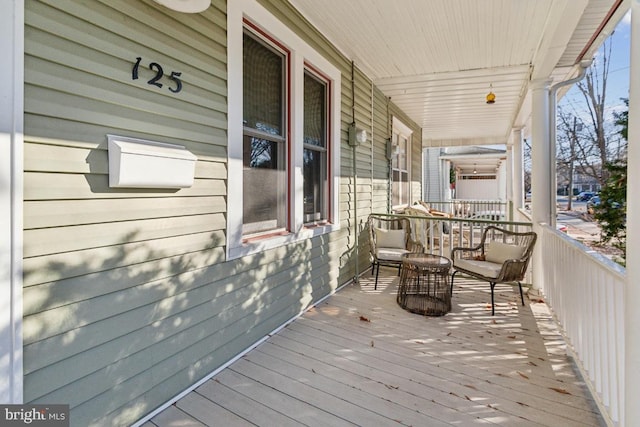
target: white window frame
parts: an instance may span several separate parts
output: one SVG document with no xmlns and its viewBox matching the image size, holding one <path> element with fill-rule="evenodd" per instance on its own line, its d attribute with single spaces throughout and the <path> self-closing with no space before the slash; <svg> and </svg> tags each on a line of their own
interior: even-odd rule
<svg viewBox="0 0 640 427">
<path fill-rule="evenodd" d="M 405 156 L 406 158 L 406 170 L 407 176 L 406 203 L 402 203 L 398 205 L 393 205 L 392 208 L 404 207 L 410 205 L 412 196 L 411 185 L 411 150 L 413 142 L 412 140 L 413 130 L 402 122 L 397 118 L 393 116 L 392 125 L 392 134 L 394 139 L 398 134 L 398 136 L 406 139 L 407 143 Z M 393 172 L 394 168 L 391 168 L 392 176 L 390 176 L 391 194 L 391 200 L 393 200 Z M 393 157 L 396 153 L 391 153 Z"/>
<path fill-rule="evenodd" d="M 236 0 L 229 2 L 227 14 L 228 46 L 228 157 L 227 206 L 227 259 L 234 259 L 253 254 L 330 232 L 339 228 L 339 219 L 340 123 L 341 75 L 339 70 L 292 31 L 254 0 Z M 289 190 L 288 217 L 289 231 L 281 235 L 269 235 L 243 242 L 242 227 L 243 200 L 242 196 L 243 180 L 243 121 L 243 72 L 243 37 L 244 19 L 290 50 L 290 103 L 288 113 L 290 148 Z M 331 165 L 329 177 L 331 191 L 330 198 L 329 222 L 318 226 L 305 226 L 303 206 L 303 142 L 304 70 L 310 64 L 330 80 L 329 132 L 328 139 Z"/>
</svg>

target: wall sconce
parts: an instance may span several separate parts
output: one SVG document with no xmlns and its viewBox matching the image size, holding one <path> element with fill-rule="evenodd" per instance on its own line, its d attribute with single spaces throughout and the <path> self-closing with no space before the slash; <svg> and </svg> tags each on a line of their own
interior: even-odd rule
<svg viewBox="0 0 640 427">
<path fill-rule="evenodd" d="M 492 91 L 492 84 L 490 84 L 490 91 L 486 96 L 486 102 L 487 104 L 491 104 L 495 103 L 496 96 L 495 95 Z"/>
<path fill-rule="evenodd" d="M 168 8 L 178 12 L 187 13 L 200 13 L 206 10 L 211 5 L 211 0 L 154 0 L 158 3 Z"/>
<path fill-rule="evenodd" d="M 477 174 L 476 164 L 474 162 L 474 165 L 473 174 Z"/>
<path fill-rule="evenodd" d="M 367 142 L 367 134 L 366 130 L 361 129 L 357 128 L 355 122 L 350 124 L 349 128 L 348 137 L 348 141 L 350 146 L 357 146 L 361 143 Z"/>
</svg>

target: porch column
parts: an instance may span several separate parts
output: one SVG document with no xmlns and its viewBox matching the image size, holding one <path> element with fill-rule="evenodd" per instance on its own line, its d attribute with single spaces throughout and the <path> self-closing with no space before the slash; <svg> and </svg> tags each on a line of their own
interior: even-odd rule
<svg viewBox="0 0 640 427">
<path fill-rule="evenodd" d="M 532 211 L 533 230 L 541 237 L 542 231 L 541 223 L 552 224 L 551 211 L 552 213 L 551 196 L 555 196 L 555 191 L 552 191 L 552 183 L 550 171 L 556 167 L 551 164 L 551 145 L 549 135 L 549 89 L 551 80 L 545 79 L 538 79 L 531 82 L 532 96 L 532 160 L 531 183 L 532 199 L 531 203 Z M 535 246 L 532 264 L 533 278 L 532 285 L 535 290 L 544 289 L 544 277 L 542 265 L 542 256 L 543 250 L 540 238 Z"/>
<path fill-rule="evenodd" d="M 640 114 L 640 82 L 636 76 L 640 75 L 640 0 L 632 0 L 631 7 L 630 75 L 629 104 L 627 190 L 627 240 L 626 244 L 627 258 L 626 270 L 627 274 L 625 302 L 625 405 L 624 417 L 622 424 L 628 426 L 635 425 L 640 418 L 640 406 L 637 401 L 640 389 L 640 319 L 640 265 L 637 261 L 637 256 L 640 252 L 640 200 L 632 195 L 640 193 Z"/>
<path fill-rule="evenodd" d="M 512 187 L 512 194 L 514 205 L 514 211 L 524 208 L 524 165 L 523 142 L 523 132 L 522 128 L 517 128 L 512 131 L 512 155 L 513 159 L 512 162 L 513 172 L 512 176 L 513 180 Z"/>
<path fill-rule="evenodd" d="M 23 403 L 22 328 L 22 209 L 23 133 L 24 31 L 24 0 L 3 1 L 3 9 L 0 15 L 0 52 L 6 53 L 0 63 L 0 234 L 0 304 L 0 347 L 2 351 L 0 359 L 0 403 Z"/>
<path fill-rule="evenodd" d="M 508 143 L 506 147 L 506 198 L 510 203 L 513 199 L 513 147 L 512 143 Z"/>
</svg>

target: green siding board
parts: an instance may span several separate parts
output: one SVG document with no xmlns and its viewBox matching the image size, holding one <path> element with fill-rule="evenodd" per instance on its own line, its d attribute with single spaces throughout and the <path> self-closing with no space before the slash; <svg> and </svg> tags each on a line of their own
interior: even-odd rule
<svg viewBox="0 0 640 427">
<path fill-rule="evenodd" d="M 203 37 L 202 33 L 194 40 L 189 38 L 189 29 L 184 25 L 178 26 L 170 25 L 160 31 L 146 24 L 146 19 L 154 19 L 153 9 L 149 8 L 135 20 L 118 11 L 126 8 L 127 2 L 119 2 L 106 6 L 94 1 L 64 1 L 49 0 L 49 6 L 36 5 L 30 8 L 25 15 L 25 21 L 29 26 L 32 21 L 62 39 L 79 40 L 96 51 L 112 54 L 118 52 L 131 54 L 131 50 L 122 49 L 123 40 L 128 40 L 138 45 L 140 49 L 153 54 L 156 61 L 160 62 L 168 60 L 173 61 L 178 60 L 186 64 L 190 64 L 203 70 L 207 70 L 207 58 L 215 58 L 215 39 L 209 39 L 211 45 L 201 50 L 193 48 Z M 218 59 L 222 65 L 227 62 L 223 49 L 218 49 Z M 40 10 L 43 22 L 35 20 Z M 177 38 L 170 37 L 169 32 L 175 34 Z M 48 26 L 46 20 L 52 20 Z"/>
<path fill-rule="evenodd" d="M 163 277 L 155 275 L 174 268 L 176 264 L 187 264 L 194 269 L 202 268 L 224 261 L 224 248 L 210 246 L 222 236 L 221 232 L 206 232 L 199 234 L 172 237 L 80 251 L 31 258 L 23 260 L 24 280 L 25 287 L 50 283 L 61 282 L 65 279 L 74 278 L 81 281 L 83 276 L 88 280 L 94 278 L 93 274 L 118 268 L 124 269 L 121 273 L 114 273 L 115 280 L 127 276 L 127 268 L 152 279 Z M 31 307 L 32 301 L 24 301 L 24 307 Z M 38 306 L 39 302 L 35 301 L 32 306 Z M 40 297 L 54 298 L 45 295 Z"/>
<path fill-rule="evenodd" d="M 226 125 L 226 117 L 224 112 L 211 111 L 211 108 L 219 108 L 214 101 L 208 99 L 209 92 L 205 92 L 193 87 L 183 86 L 180 98 L 173 101 L 170 105 L 166 105 L 164 101 L 167 94 L 160 90 L 150 91 L 145 87 L 133 86 L 117 81 L 103 79 L 96 83 L 94 76 L 85 72 L 70 70 L 61 65 L 51 65 L 47 66 L 47 62 L 32 58 L 28 58 L 29 66 L 33 67 L 34 71 L 30 72 L 27 81 L 64 94 L 71 94 L 70 101 L 74 100 L 80 97 L 91 102 L 109 104 L 99 110 L 104 110 L 105 114 L 112 113 L 114 107 L 119 115 L 128 115 L 131 111 L 152 112 L 159 118 L 168 118 L 180 120 L 194 126 L 198 125 L 214 127 L 224 129 Z M 35 103 L 26 106 L 32 112 L 37 112 Z M 38 106 L 44 108 L 44 102 Z M 46 69 L 46 71 L 36 71 L 40 69 Z M 52 96 L 46 94 L 41 97 Z"/>
<path fill-rule="evenodd" d="M 25 241 L 23 252 L 25 258 L 63 252 L 75 251 L 97 247 L 117 245 L 129 242 L 142 241 L 174 236 L 199 233 L 223 229 L 225 225 L 225 219 L 222 213 L 186 216 L 106 223 L 28 230 L 24 231 Z M 224 239 L 218 239 L 218 245 L 224 245 Z"/>
<path fill-rule="evenodd" d="M 207 141 L 210 137 L 210 128 L 215 127 L 221 128 L 226 124 L 212 120 L 209 126 L 188 122 L 152 111 L 128 109 L 121 106 L 86 98 L 73 94 L 63 93 L 51 89 L 31 86 L 25 86 L 25 112 L 58 118 L 64 120 L 76 121 L 96 124 L 116 129 L 124 127 L 136 132 L 151 134 L 155 132 L 175 138 L 197 141 Z"/>
<path fill-rule="evenodd" d="M 211 197 L 177 197 L 153 200 L 153 210 L 150 211 L 149 200 L 131 198 L 110 200 L 104 199 L 28 201 L 24 202 L 24 230 L 77 225 L 95 224 L 105 222 L 114 222 L 158 218 L 167 218 L 173 216 L 185 216 L 218 213 L 226 213 L 226 202 L 223 196 L 215 196 Z"/>
<path fill-rule="evenodd" d="M 107 134 L 113 134 L 184 145 L 201 160 L 220 161 L 226 162 L 227 153 L 226 148 L 226 129 L 210 128 L 209 138 L 205 141 L 189 141 L 179 137 L 171 137 L 154 133 L 136 132 L 118 127 L 110 127 L 75 121 L 54 120 L 47 117 L 25 113 L 25 128 L 29 128 L 29 133 L 25 135 L 25 142 L 42 142 L 53 143 L 57 145 L 82 146 L 89 148 L 107 150 Z"/>
<path fill-rule="evenodd" d="M 109 188 L 108 175 L 96 174 L 68 174 L 46 173 L 24 173 L 24 200 L 84 199 L 99 198 L 145 197 L 146 198 L 186 196 L 219 196 L 226 195 L 226 183 L 220 180 L 195 179 L 193 187 L 176 190 L 154 189 L 133 189 Z"/>
</svg>

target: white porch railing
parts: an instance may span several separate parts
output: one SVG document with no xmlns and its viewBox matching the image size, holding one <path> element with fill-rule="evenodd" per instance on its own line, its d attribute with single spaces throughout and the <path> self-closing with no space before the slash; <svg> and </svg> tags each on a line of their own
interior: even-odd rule
<svg viewBox="0 0 640 427">
<path fill-rule="evenodd" d="M 507 202 L 499 200 L 483 200 L 461 199 L 455 199 L 447 201 L 425 201 L 432 208 L 450 214 L 455 217 L 464 218 L 470 218 L 482 220 L 511 220 L 507 207 Z"/>
<path fill-rule="evenodd" d="M 565 336 L 569 351 L 573 356 L 608 425 L 625 425 L 621 421 L 624 415 L 624 391 L 625 387 L 624 368 L 624 315 L 625 269 L 577 241 L 544 225 L 540 242 L 543 246 L 544 280 L 543 292 L 551 309 Z"/>
</svg>

